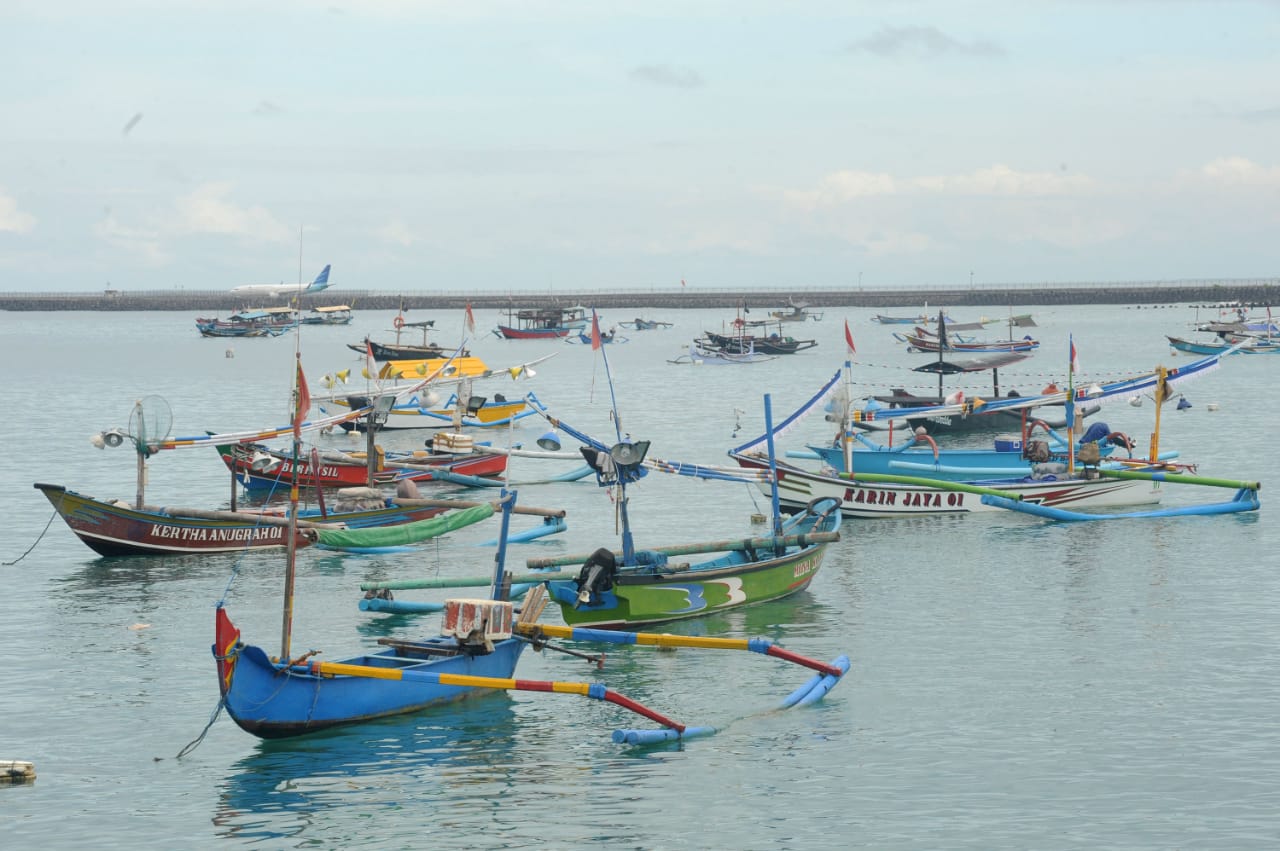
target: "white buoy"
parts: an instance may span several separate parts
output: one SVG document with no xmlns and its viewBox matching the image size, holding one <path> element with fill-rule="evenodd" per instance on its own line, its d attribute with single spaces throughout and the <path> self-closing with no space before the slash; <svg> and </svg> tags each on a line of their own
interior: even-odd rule
<svg viewBox="0 0 1280 851">
<path fill-rule="evenodd" d="M 1206 405 L 1208 411 L 1217 411 L 1219 407 L 1219 403 L 1215 402 L 1211 402 Z"/>
</svg>

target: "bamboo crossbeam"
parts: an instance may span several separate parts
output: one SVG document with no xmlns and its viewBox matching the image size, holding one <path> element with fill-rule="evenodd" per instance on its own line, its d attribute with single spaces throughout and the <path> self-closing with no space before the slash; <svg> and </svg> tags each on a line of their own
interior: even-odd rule
<svg viewBox="0 0 1280 851">
<path fill-rule="evenodd" d="M 397 505 L 404 507 L 432 507 L 455 508 L 469 508 L 484 504 L 485 502 L 448 499 L 405 498 L 395 497 L 391 500 Z M 521 514 L 554 518 L 565 517 L 567 512 L 563 509 L 553 509 L 524 506 L 516 506 L 511 510 L 516 514 Z M 497 510 L 500 505 L 498 501 L 489 501 Z"/>
<path fill-rule="evenodd" d="M 397 590 L 474 587 L 486 587 L 492 583 L 492 577 L 478 577 L 463 577 L 397 580 L 379 582 L 375 581 L 361 583 L 359 587 L 361 591 L 380 590 Z M 512 584 L 537 583 L 559 580 L 574 580 L 578 574 L 574 572 L 549 573 L 517 575 L 511 577 Z"/>
<path fill-rule="evenodd" d="M 249 522 L 262 525 L 285 526 L 289 525 L 289 517 L 251 512 L 164 506 L 143 506 L 137 510 L 150 513 L 162 514 L 175 517 L 189 517 L 201 519 L 240 522 Z M 296 525 L 300 528 L 323 529 L 345 529 L 341 524 L 328 523 L 299 518 Z"/>
<path fill-rule="evenodd" d="M 1099 474 L 1109 478 L 1126 479 L 1191 484 L 1232 489 L 1259 490 L 1261 486 L 1260 482 L 1235 480 L 1196 476 L 1183 473 L 1171 472 L 1152 472 L 1099 469 Z"/>
<path fill-rule="evenodd" d="M 807 534 L 720 540 L 711 542 L 659 547 L 645 547 L 644 549 L 669 555 L 682 555 L 699 553 L 771 548 L 776 549 L 792 546 L 834 542 L 840 540 L 840 532 L 813 532 Z M 541 558 L 531 558 L 526 561 L 526 566 L 531 569 L 554 567 L 577 564 L 581 564 L 591 557 L 590 553 Z M 622 551 L 614 551 L 614 557 L 622 558 Z"/>
</svg>

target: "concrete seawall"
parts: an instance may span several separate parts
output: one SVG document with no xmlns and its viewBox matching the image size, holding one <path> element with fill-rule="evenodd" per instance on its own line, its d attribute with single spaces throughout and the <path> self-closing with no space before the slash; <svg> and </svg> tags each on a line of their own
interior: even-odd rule
<svg viewBox="0 0 1280 851">
<path fill-rule="evenodd" d="M 582 304 L 603 309 L 753 308 L 776 309 L 801 302 L 815 309 L 830 307 L 853 307 L 919 312 L 925 304 L 940 307 L 980 306 L 987 307 L 1088 304 L 1162 305 L 1180 303 L 1212 304 L 1235 301 L 1257 306 L 1280 304 L 1280 279 L 1257 279 L 1139 284 L 1084 284 L 938 289 L 839 289 L 665 290 L 555 292 L 415 293 L 338 289 L 301 298 L 302 309 L 346 303 L 356 309 L 393 310 L 402 305 L 411 309 L 462 309 L 469 303 L 476 309 L 526 308 Z M 232 311 L 246 307 L 244 299 L 223 291 L 111 291 L 91 293 L 0 293 L 0 311 Z M 288 298 L 256 299 L 255 307 L 285 304 Z"/>
</svg>

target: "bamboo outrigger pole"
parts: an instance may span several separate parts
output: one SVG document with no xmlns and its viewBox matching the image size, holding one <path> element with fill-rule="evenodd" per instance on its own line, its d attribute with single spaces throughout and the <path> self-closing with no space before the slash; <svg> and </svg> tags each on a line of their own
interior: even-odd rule
<svg viewBox="0 0 1280 851">
<path fill-rule="evenodd" d="M 1158 459 L 1159 436 L 1160 430 L 1161 409 L 1169 394 L 1169 389 L 1167 381 L 1167 368 L 1163 366 L 1157 366 L 1155 371 L 1156 375 L 1156 382 L 1153 394 L 1155 405 L 1154 428 L 1150 438 L 1148 459 Z"/>
</svg>

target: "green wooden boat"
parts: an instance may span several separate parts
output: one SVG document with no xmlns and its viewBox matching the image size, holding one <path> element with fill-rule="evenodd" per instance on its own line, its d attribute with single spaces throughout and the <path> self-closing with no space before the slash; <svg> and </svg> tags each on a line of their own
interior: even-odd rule
<svg viewBox="0 0 1280 851">
<path fill-rule="evenodd" d="M 560 606 L 564 621 L 571 626 L 616 629 L 676 621 L 781 598 L 805 589 L 817 573 L 829 542 L 838 540 L 841 521 L 840 499 L 829 496 L 813 500 L 799 513 L 783 517 L 776 485 L 772 490 L 772 520 L 768 536 L 643 549 L 636 548 L 629 522 L 627 486 L 639 480 L 651 469 L 699 477 L 741 481 L 740 472 L 667 461 L 645 461 L 649 441 L 632 441 L 621 429 L 615 406 L 613 418 L 619 442 L 611 447 L 553 416 L 532 396 L 531 406 L 549 421 L 554 431 L 539 440 L 540 445 L 558 447 L 557 427 L 580 441 L 585 461 L 595 470 L 598 485 L 617 488 L 618 515 L 622 526 L 622 550 L 598 549 L 594 553 L 528 560 L 529 569 L 581 565 L 576 577 L 559 575 L 545 579 L 549 598 Z M 776 484 L 776 463 L 773 451 L 770 396 L 764 395 L 769 452 L 768 482 Z M 691 563 L 672 559 L 689 554 L 717 554 L 707 560 Z"/>
<path fill-rule="evenodd" d="M 566 625 L 613 629 L 676 621 L 784 597 L 806 589 L 821 567 L 827 544 L 838 539 L 841 516 L 838 499 L 824 497 L 809 504 L 804 511 L 784 519 L 780 535 L 635 551 L 634 564 L 624 564 L 623 553 L 601 549 L 589 555 L 530 560 L 529 567 L 549 567 L 574 563 L 583 565 L 576 578 L 547 581 L 550 599 L 559 605 Z M 722 551 L 722 555 L 692 564 L 673 557 L 697 552 L 707 553 Z"/>
</svg>

